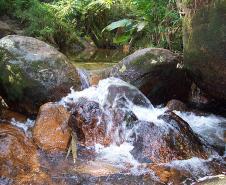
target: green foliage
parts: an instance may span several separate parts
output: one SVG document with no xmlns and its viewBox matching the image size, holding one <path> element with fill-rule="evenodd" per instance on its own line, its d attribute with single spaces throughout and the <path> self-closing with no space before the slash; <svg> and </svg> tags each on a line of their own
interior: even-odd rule
<svg viewBox="0 0 226 185">
<path fill-rule="evenodd" d="M 53 44 L 61 48 L 74 42 L 79 42 L 74 25 L 70 23 L 68 16 L 66 12 L 70 12 L 68 8 L 69 4 L 66 8 L 59 2 L 55 4 L 43 3 L 37 0 L 0 0 L 1 14 L 7 14 L 12 17 L 17 19 L 25 26 L 25 30 L 27 35 L 35 37 Z M 71 4 L 74 0 L 70 0 L 66 2 Z"/>
<path fill-rule="evenodd" d="M 61 48 L 66 45 L 76 42 L 81 42 L 78 38 L 83 37 L 94 42 L 97 47 L 102 48 L 113 48 L 118 47 L 121 45 L 128 44 L 136 48 L 153 46 L 166 48 L 177 51 L 182 51 L 182 22 L 176 6 L 176 0 L 105 0 L 53 0 L 48 3 L 41 2 L 37 0 L 0 0 L 0 14 L 7 14 L 16 18 L 25 25 L 27 34 L 33 36 L 37 37 L 49 42 L 57 45 Z"/>
<path fill-rule="evenodd" d="M 137 47 L 146 45 L 147 46 L 151 46 L 167 48 L 173 50 L 182 51 L 182 21 L 177 9 L 176 5 L 176 1 L 173 0 L 169 1 L 161 0 L 157 1 L 153 0 L 129 0 L 125 2 L 127 2 L 127 6 L 130 7 L 131 14 L 130 15 L 131 19 L 123 19 L 112 23 L 106 27 L 106 30 L 112 31 L 109 28 L 119 27 L 124 28 L 120 36 L 116 34 L 115 38 L 122 37 L 122 35 L 126 36 L 130 35 L 129 43 L 133 40 L 133 44 Z M 131 24 L 129 25 L 124 25 L 121 23 L 125 24 L 125 20 L 130 20 Z M 132 27 L 130 26 L 132 23 Z"/>
</svg>

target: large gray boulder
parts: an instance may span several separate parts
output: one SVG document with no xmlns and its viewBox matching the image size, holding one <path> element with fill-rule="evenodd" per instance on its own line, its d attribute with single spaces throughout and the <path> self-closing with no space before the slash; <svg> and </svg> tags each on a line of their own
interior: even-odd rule
<svg viewBox="0 0 226 185">
<path fill-rule="evenodd" d="M 80 88 L 80 79 L 73 65 L 68 62 L 67 58 L 53 47 L 41 41 L 34 38 L 14 35 L 10 35 L 0 39 L 0 90 L 11 107 L 21 112 L 25 112 L 31 114 L 36 114 L 39 106 L 48 101 L 56 101 L 67 94 L 72 86 L 78 91 Z"/>
<path fill-rule="evenodd" d="M 190 83 L 186 76 L 186 74 L 183 70 L 178 67 L 181 61 L 179 57 L 175 54 L 166 49 L 156 48 L 145 48 L 137 51 L 125 58 L 111 69 L 110 76 L 117 77 L 137 87 L 150 99 L 152 103 L 157 104 L 164 103 L 172 99 L 178 99 L 184 101 L 187 99 L 190 86 Z"/>
<path fill-rule="evenodd" d="M 198 1 L 193 0 L 184 6 L 187 6 L 187 14 L 185 18 L 184 25 L 184 60 L 185 66 L 190 72 L 192 77 L 200 89 L 205 93 L 222 102 L 226 102 L 226 20 L 226 0 L 204 1 Z"/>
</svg>

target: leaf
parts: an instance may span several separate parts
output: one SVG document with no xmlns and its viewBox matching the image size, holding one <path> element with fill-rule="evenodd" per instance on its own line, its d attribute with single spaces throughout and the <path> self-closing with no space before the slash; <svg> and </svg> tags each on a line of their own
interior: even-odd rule
<svg viewBox="0 0 226 185">
<path fill-rule="evenodd" d="M 143 22 L 139 22 L 136 26 L 137 28 L 137 32 L 139 32 L 143 30 L 148 23 L 145 21 L 141 21 Z"/>
<path fill-rule="evenodd" d="M 117 28 L 122 27 L 126 27 L 132 24 L 132 20 L 128 19 L 123 19 L 115 22 L 113 22 L 109 25 L 105 27 L 102 31 L 103 33 L 105 30 L 110 31 L 111 31 Z"/>
<path fill-rule="evenodd" d="M 124 44 L 128 42 L 130 40 L 131 36 L 132 35 L 127 35 L 129 34 L 125 35 L 122 35 L 117 37 L 113 39 L 113 43 L 118 44 Z"/>
<path fill-rule="evenodd" d="M 72 148 L 71 147 L 71 142 L 67 152 L 66 159 L 67 159 L 70 153 Z"/>
<path fill-rule="evenodd" d="M 72 139 L 71 140 L 71 148 L 72 152 L 73 162 L 75 163 L 77 159 L 77 137 L 73 132 L 71 135 Z"/>
</svg>

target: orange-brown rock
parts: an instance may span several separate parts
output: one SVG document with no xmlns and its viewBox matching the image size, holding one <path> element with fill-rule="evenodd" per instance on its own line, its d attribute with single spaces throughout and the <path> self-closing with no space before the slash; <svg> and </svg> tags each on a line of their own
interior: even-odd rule
<svg viewBox="0 0 226 185">
<path fill-rule="evenodd" d="M 32 185 L 30 184 L 35 185 L 55 185 L 52 181 L 52 180 L 49 175 L 45 174 L 47 173 L 39 172 L 36 172 L 27 174 L 19 175 L 18 175 L 13 182 L 15 183 L 13 184 L 24 185 Z"/>
<path fill-rule="evenodd" d="M 46 151 L 52 152 L 53 151 L 63 151 L 67 149 L 68 143 L 70 139 L 70 131 L 68 125 L 68 121 L 70 117 L 70 113 L 66 110 L 66 108 L 61 105 L 59 105 L 55 103 L 47 103 L 43 105 L 40 108 L 33 131 L 33 137 L 36 144 L 42 149 Z"/>
<path fill-rule="evenodd" d="M 160 181 L 167 184 L 171 182 L 171 183 L 175 184 L 179 184 L 184 181 L 188 176 L 189 178 L 189 173 L 184 170 L 178 170 L 174 168 L 163 166 L 165 165 L 150 165 L 150 169 L 154 171 L 157 176 L 159 177 Z"/>
<path fill-rule="evenodd" d="M 0 126 L 0 176 L 3 177 L 13 179 L 18 175 L 21 174 L 25 174 L 34 172 L 38 172 L 40 167 L 38 159 L 37 151 L 35 145 L 27 138 L 26 138 L 25 134 L 18 129 L 8 124 L 5 124 L 1 123 Z"/>
</svg>

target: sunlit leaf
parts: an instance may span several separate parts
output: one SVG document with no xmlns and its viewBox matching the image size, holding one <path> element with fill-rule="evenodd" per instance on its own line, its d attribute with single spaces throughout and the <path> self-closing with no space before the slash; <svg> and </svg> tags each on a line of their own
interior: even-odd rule
<svg viewBox="0 0 226 185">
<path fill-rule="evenodd" d="M 143 30 L 148 23 L 149 22 L 143 21 L 141 22 L 140 22 L 136 25 L 137 29 L 137 32 L 139 32 Z"/>
<path fill-rule="evenodd" d="M 113 22 L 102 30 L 102 32 L 106 30 L 109 31 L 111 31 L 117 28 L 124 27 L 126 27 L 132 24 L 132 20 L 128 19 L 123 19 L 115 22 Z"/>
</svg>

